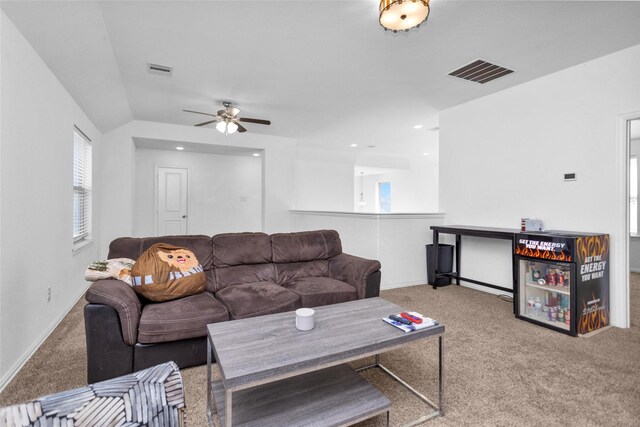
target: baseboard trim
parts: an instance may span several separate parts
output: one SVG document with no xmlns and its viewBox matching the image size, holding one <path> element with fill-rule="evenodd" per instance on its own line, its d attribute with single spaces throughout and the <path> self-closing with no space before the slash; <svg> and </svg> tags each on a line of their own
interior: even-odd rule
<svg viewBox="0 0 640 427">
<path fill-rule="evenodd" d="M 380 289 L 382 290 L 386 290 L 400 288 L 413 286 L 422 285 L 427 285 L 426 280 L 417 280 L 419 281 L 400 282 L 402 283 L 386 284 L 382 285 Z"/>
<path fill-rule="evenodd" d="M 630 272 L 636 273 L 640 273 L 640 268 L 630 268 Z"/>
<path fill-rule="evenodd" d="M 9 384 L 26 363 L 34 354 L 55 329 L 68 314 L 83 296 L 84 296 L 86 289 L 84 290 L 64 312 L 40 338 L 35 342 L 32 345 L 24 354 L 10 369 L 0 380 L 0 394 L 5 388 Z"/>
</svg>

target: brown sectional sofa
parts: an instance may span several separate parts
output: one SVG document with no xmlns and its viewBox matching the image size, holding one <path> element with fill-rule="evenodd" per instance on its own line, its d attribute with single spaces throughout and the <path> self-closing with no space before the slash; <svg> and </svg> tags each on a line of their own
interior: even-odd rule
<svg viewBox="0 0 640 427">
<path fill-rule="evenodd" d="M 312 307 L 378 296 L 380 283 L 380 262 L 343 254 L 338 232 L 331 230 L 319 230 L 307 232 L 268 234 L 262 233 L 237 233 L 221 234 L 211 237 L 202 235 L 143 238 L 118 238 L 110 244 L 108 258 L 127 258 L 136 259 L 154 243 L 167 243 L 192 249 L 201 264 L 207 279 L 205 292 L 171 301 L 156 303 L 142 300 L 125 282 L 114 279 L 95 281 L 86 293 L 85 322 L 87 345 L 88 379 L 90 383 L 130 373 L 171 360 L 184 367 L 206 363 L 206 324 L 294 310 L 301 307 Z"/>
</svg>

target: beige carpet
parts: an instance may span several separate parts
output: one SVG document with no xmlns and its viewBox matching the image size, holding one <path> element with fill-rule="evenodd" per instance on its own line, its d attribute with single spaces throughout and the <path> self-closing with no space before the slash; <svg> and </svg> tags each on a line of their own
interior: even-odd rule
<svg viewBox="0 0 640 427">
<path fill-rule="evenodd" d="M 401 306 L 415 310 L 440 320 L 446 327 L 445 350 L 445 382 L 446 416 L 429 421 L 427 425 L 440 426 L 478 425 L 577 426 L 640 426 L 640 274 L 632 274 L 632 290 L 631 303 L 632 327 L 626 330 L 611 328 L 588 338 L 574 338 L 517 320 L 513 315 L 511 304 L 491 295 L 462 287 L 451 286 L 434 290 L 427 285 L 383 291 L 383 297 Z M 86 369 L 82 307 L 85 303 L 81 300 L 0 395 L 0 407 L 66 389 L 85 385 Z M 420 390 L 435 399 L 437 387 L 437 339 L 420 342 L 405 349 L 384 354 L 382 361 Z M 393 401 L 391 425 L 399 425 L 416 417 L 423 408 L 417 400 L 376 369 L 363 374 Z M 202 366 L 182 370 L 185 383 L 189 426 L 206 426 L 206 369 Z M 363 426 L 383 425 L 383 416 L 363 422 Z"/>
</svg>

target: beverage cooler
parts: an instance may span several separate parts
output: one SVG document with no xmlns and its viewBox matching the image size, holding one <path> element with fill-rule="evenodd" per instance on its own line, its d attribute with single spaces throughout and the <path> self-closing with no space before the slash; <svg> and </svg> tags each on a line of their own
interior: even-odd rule
<svg viewBox="0 0 640 427">
<path fill-rule="evenodd" d="M 609 235 L 603 234 L 560 232 L 525 232 L 517 235 L 514 242 L 514 255 L 517 281 L 514 296 L 514 303 L 517 318 L 574 336 L 589 333 L 609 324 Z"/>
</svg>

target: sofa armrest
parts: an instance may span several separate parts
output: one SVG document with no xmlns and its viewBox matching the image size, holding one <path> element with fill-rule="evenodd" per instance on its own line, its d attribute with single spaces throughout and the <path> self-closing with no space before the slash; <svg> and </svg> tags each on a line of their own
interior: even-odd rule
<svg viewBox="0 0 640 427">
<path fill-rule="evenodd" d="M 373 290 L 366 289 L 376 287 L 374 283 L 367 284 L 369 277 L 380 270 L 381 266 L 380 262 L 376 260 L 371 260 L 343 253 L 329 260 L 329 273 L 330 277 L 348 283 L 356 288 L 358 299 L 360 299 L 371 296 Z M 379 275 L 377 275 L 378 280 L 377 287 L 379 290 Z"/>
<path fill-rule="evenodd" d="M 125 344 L 122 337 L 120 320 L 117 311 L 108 305 L 88 303 L 84 308 L 84 315 L 86 339 L 87 367 L 87 383 L 92 383 L 105 380 L 133 372 L 134 346 Z"/>
<path fill-rule="evenodd" d="M 129 345 L 136 345 L 138 329 L 141 313 L 141 304 L 137 295 L 129 285 L 122 281 L 114 279 L 105 279 L 96 281 L 90 286 L 85 295 L 85 299 L 90 303 L 107 305 L 113 308 L 117 311 L 120 321 L 122 332 L 122 336 L 125 343 Z"/>
</svg>

